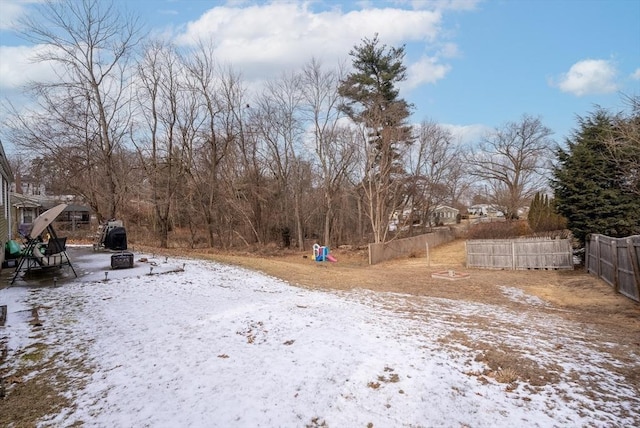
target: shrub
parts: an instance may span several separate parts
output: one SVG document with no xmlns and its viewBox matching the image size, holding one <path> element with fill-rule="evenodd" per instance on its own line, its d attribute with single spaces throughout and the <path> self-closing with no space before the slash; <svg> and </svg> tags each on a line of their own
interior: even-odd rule
<svg viewBox="0 0 640 428">
<path fill-rule="evenodd" d="M 508 239 L 531 235 L 532 232 L 527 221 L 519 220 L 517 221 L 505 221 L 485 223 L 478 223 L 473 225 L 468 232 L 468 239 Z"/>
</svg>

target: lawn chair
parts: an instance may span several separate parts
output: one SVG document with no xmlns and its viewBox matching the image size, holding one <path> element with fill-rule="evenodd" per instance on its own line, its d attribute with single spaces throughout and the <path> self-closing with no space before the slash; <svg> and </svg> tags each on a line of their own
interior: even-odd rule
<svg viewBox="0 0 640 428">
<path fill-rule="evenodd" d="M 43 213 L 35 219 L 30 232 L 26 237 L 26 245 L 22 252 L 11 283 L 12 285 L 21 272 L 29 273 L 33 271 L 44 271 L 69 266 L 77 278 L 77 274 L 66 251 L 66 237 L 58 238 L 51 224 L 60 213 L 66 208 L 67 204 L 61 204 Z M 48 238 L 46 243 L 43 241 L 42 235 L 46 230 Z"/>
</svg>

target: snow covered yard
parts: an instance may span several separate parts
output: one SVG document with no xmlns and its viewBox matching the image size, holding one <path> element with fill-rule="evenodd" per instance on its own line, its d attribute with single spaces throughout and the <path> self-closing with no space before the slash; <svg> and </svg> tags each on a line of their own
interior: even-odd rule
<svg viewBox="0 0 640 428">
<path fill-rule="evenodd" d="M 139 427 L 475 427 L 524 426 L 528 427 L 635 426 L 640 425 L 640 393 L 637 379 L 623 379 L 612 368 L 624 364 L 640 369 L 637 353 L 624 362 L 617 359 L 582 326 L 570 323 L 548 311 L 518 312 L 496 306 L 434 298 L 365 291 L 329 292 L 306 290 L 248 270 L 199 260 L 178 260 L 184 271 L 162 274 L 110 275 L 108 281 L 97 271 L 58 287 L 0 289 L 0 301 L 9 303 L 9 320 L 3 334 L 8 335 L 9 353 L 40 343 L 46 345 L 47 356 L 73 380 L 67 392 L 74 405 L 43 420 L 44 426 L 68 426 L 78 422 L 99 427 Z M 493 345 L 519 351 L 516 367 L 491 367 Z M 22 318 L 31 307 L 38 307 L 44 334 L 33 334 Z M 543 307 L 543 303 L 504 286 L 504 294 Z"/>
</svg>

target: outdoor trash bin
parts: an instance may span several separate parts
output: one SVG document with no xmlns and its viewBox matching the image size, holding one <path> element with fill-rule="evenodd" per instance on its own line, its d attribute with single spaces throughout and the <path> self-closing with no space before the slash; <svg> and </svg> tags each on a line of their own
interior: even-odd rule
<svg viewBox="0 0 640 428">
<path fill-rule="evenodd" d="M 111 257 L 111 269 L 128 268 L 133 268 L 133 253 L 129 252 L 122 252 L 124 253 L 114 254 Z"/>
</svg>

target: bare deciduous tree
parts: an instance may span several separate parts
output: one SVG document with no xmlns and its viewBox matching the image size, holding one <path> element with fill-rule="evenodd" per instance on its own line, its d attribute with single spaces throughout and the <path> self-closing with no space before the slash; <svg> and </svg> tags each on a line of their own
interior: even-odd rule
<svg viewBox="0 0 640 428">
<path fill-rule="evenodd" d="M 484 183 L 487 187 L 490 199 L 495 208 L 501 210 L 507 218 L 517 218 L 519 209 L 526 205 L 536 192 L 544 189 L 547 184 L 547 176 L 552 143 L 551 137 L 552 131 L 543 125 L 540 119 L 524 115 L 520 121 L 507 123 L 502 129 L 497 129 L 481 141 L 478 146 L 472 149 L 467 160 L 467 164 L 469 173 Z"/>
<path fill-rule="evenodd" d="M 629 96 L 625 98 L 630 108 L 629 114 L 619 113 L 613 119 L 613 129 L 610 136 L 605 142 L 609 152 L 609 158 L 617 165 L 619 173 L 623 174 L 622 181 L 625 189 L 640 197 L 640 96 Z"/>
<path fill-rule="evenodd" d="M 221 175 L 222 162 L 241 131 L 240 115 L 237 111 L 245 108 L 241 104 L 244 90 L 240 76 L 229 67 L 223 68 L 216 65 L 212 47 L 201 42 L 188 62 L 189 79 L 192 95 L 198 102 L 202 124 L 195 153 L 195 162 L 191 171 L 191 177 L 195 200 L 199 202 L 199 207 L 206 226 L 209 246 L 214 246 L 214 236 L 223 236 L 221 219 L 227 218 L 231 214 L 225 211 Z"/>
<path fill-rule="evenodd" d="M 319 167 L 320 181 L 324 198 L 324 223 L 323 242 L 326 246 L 332 244 L 331 230 L 334 219 L 336 201 L 341 197 L 342 190 L 356 166 L 356 151 L 354 131 L 339 123 L 342 116 L 339 110 L 340 97 L 338 93 L 338 87 L 341 76 L 339 71 L 324 70 L 320 61 L 313 59 L 303 68 L 302 88 L 305 105 L 304 110 L 313 131 L 313 139 L 316 158 Z"/>
<path fill-rule="evenodd" d="M 413 146 L 407 152 L 406 163 L 408 171 L 407 183 L 405 193 L 406 199 L 403 211 L 409 211 L 410 215 L 406 216 L 400 226 L 405 226 L 418 223 L 422 226 L 421 231 L 432 223 L 432 212 L 439 204 L 452 203 L 454 196 L 451 192 L 459 182 L 459 176 L 461 160 L 461 152 L 459 147 L 454 143 L 452 134 L 435 122 L 425 120 L 416 128 L 417 138 Z"/>
<path fill-rule="evenodd" d="M 168 242 L 168 235 L 171 225 L 171 212 L 185 172 L 185 159 L 189 161 L 188 149 L 194 137 L 194 100 L 185 86 L 183 63 L 173 46 L 159 42 L 154 42 L 148 46 L 143 59 L 138 68 L 140 79 L 142 83 L 139 93 L 140 110 L 146 126 L 144 136 L 134 142 L 140 156 L 140 162 L 147 175 L 151 192 L 151 202 L 154 207 L 156 230 L 160 246 L 166 249 Z"/>
<path fill-rule="evenodd" d="M 304 131 L 300 117 L 300 112 L 302 99 L 301 92 L 301 76 L 295 73 L 289 73 L 267 83 L 265 89 L 257 100 L 256 131 L 264 143 L 265 152 L 267 161 L 266 166 L 274 180 L 272 191 L 274 205 L 268 209 L 277 216 L 271 220 L 275 227 L 275 231 L 286 241 L 290 235 L 292 225 L 296 231 L 301 244 L 302 221 L 299 200 L 299 186 L 295 185 L 294 179 L 303 179 L 300 174 L 304 169 L 295 169 L 301 166 L 300 160 L 304 150 L 302 143 Z"/>
<path fill-rule="evenodd" d="M 52 63 L 58 78 L 54 82 L 34 82 L 32 89 L 41 102 L 41 110 L 14 123 L 30 127 L 37 120 L 41 129 L 28 131 L 30 138 L 21 141 L 41 156 L 52 156 L 59 163 L 61 170 L 75 171 L 67 177 L 71 186 L 81 191 L 100 218 L 117 216 L 124 200 L 127 165 L 122 165 L 123 142 L 130 128 L 129 91 L 130 79 L 128 62 L 140 40 L 137 19 L 121 15 L 110 3 L 96 0 L 47 1 L 37 8 L 38 14 L 22 20 L 23 36 L 30 41 L 44 47 L 35 60 Z"/>
</svg>

